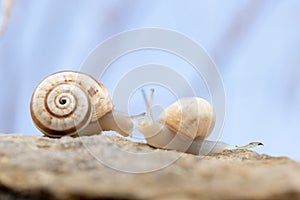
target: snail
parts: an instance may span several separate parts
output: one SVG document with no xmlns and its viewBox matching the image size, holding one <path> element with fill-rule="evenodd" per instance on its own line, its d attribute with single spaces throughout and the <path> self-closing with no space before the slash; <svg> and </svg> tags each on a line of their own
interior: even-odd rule
<svg viewBox="0 0 300 200">
<path fill-rule="evenodd" d="M 203 155 L 222 152 L 228 145 L 222 142 L 218 142 L 205 140 L 210 134 L 214 127 L 215 121 L 215 115 L 212 106 L 204 99 L 197 97 L 187 97 L 181 98 L 168 107 L 160 114 L 159 118 L 155 121 L 151 112 L 154 96 L 154 91 L 152 88 L 150 99 L 148 100 L 143 89 L 142 91 L 144 99 L 147 106 L 146 116 L 138 122 L 138 130 L 144 135 L 147 142 L 150 146 L 170 150 L 174 150 L 199 155 L 199 154 Z"/>
<path fill-rule="evenodd" d="M 30 104 L 30 111 L 32 119 L 35 125 L 45 136 L 54 137 L 86 135 L 91 135 L 100 133 L 102 131 L 113 130 L 124 136 L 129 136 L 133 128 L 131 117 L 124 113 L 114 110 L 112 100 L 107 90 L 102 84 L 92 77 L 84 73 L 72 71 L 63 71 L 52 74 L 41 81 L 33 92 Z"/>
</svg>

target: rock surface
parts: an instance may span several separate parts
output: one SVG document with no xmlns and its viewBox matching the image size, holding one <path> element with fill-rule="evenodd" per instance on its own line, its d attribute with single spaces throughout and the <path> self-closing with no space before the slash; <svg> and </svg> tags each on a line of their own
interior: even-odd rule
<svg viewBox="0 0 300 200">
<path fill-rule="evenodd" d="M 197 156 L 189 154 L 183 154 L 179 152 L 153 149 L 145 144 L 128 141 L 120 137 L 99 135 L 95 136 L 75 138 L 66 137 L 61 139 L 53 139 L 37 136 L 10 135 L 0 134 L 0 199 L 300 199 L 300 164 L 285 157 L 273 157 L 247 150 L 226 150 L 222 153 L 208 156 Z"/>
</svg>

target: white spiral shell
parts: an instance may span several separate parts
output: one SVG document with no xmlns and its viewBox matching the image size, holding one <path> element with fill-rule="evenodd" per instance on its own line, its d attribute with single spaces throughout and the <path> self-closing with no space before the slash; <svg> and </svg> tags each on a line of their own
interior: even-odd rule
<svg viewBox="0 0 300 200">
<path fill-rule="evenodd" d="M 210 103 L 203 99 L 198 97 L 186 97 L 178 100 L 165 109 L 163 113 L 160 116 L 158 121 L 163 124 L 164 122 L 167 126 L 167 127 L 175 133 L 179 134 L 185 138 L 194 140 L 195 139 L 199 140 L 207 138 L 213 130 L 215 123 L 215 116 L 213 108 Z"/>
<path fill-rule="evenodd" d="M 113 104 L 108 92 L 104 86 L 95 79 L 88 75 L 80 72 L 68 71 L 61 71 L 63 72 L 58 72 L 47 77 L 37 86 L 32 95 L 30 106 L 30 110 L 32 119 L 37 128 L 46 135 L 52 137 L 61 137 L 67 135 L 74 135 L 85 129 L 88 125 L 92 124 L 107 113 L 112 111 Z"/>
</svg>

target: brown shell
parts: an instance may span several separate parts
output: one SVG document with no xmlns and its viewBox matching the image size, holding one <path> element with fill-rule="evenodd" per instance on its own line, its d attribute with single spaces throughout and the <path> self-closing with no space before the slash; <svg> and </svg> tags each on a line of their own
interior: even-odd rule
<svg viewBox="0 0 300 200">
<path fill-rule="evenodd" d="M 189 97 L 185 98 L 182 98 L 177 101 L 166 108 L 162 114 L 160 115 L 159 120 L 161 123 L 165 123 L 168 128 L 174 132 L 181 135 L 186 138 L 191 139 L 204 139 L 209 136 L 214 126 L 215 122 L 215 118 L 214 111 L 211 105 L 205 100 L 201 98 L 193 97 Z"/>
<path fill-rule="evenodd" d="M 59 137 L 67 135 L 73 135 L 84 129 L 88 125 L 100 118 L 104 115 L 112 110 L 113 104 L 108 92 L 104 86 L 91 76 L 80 72 L 68 71 L 63 71 L 51 75 L 47 77 L 37 86 L 32 95 L 30 106 L 30 110 L 32 119 L 37 128 L 46 135 L 53 137 Z"/>
</svg>

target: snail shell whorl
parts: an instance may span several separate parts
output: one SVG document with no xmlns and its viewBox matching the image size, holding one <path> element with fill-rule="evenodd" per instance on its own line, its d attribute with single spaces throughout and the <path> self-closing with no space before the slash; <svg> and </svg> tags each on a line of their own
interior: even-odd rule
<svg viewBox="0 0 300 200">
<path fill-rule="evenodd" d="M 36 88 L 32 96 L 30 107 L 31 116 L 36 126 L 40 130 L 46 135 L 53 137 L 59 137 L 67 135 L 74 135 L 82 130 L 91 123 L 95 122 L 104 115 L 112 110 L 113 106 L 111 99 L 108 92 L 104 86 L 96 80 L 90 76 L 82 73 L 70 71 L 63 71 L 51 75 L 45 78 Z"/>
<path fill-rule="evenodd" d="M 215 122 L 215 116 L 214 111 L 211 105 L 205 100 L 201 98 L 193 97 L 185 97 L 187 98 L 182 98 L 177 101 L 166 108 L 159 118 L 159 121 L 166 124 L 168 128 L 174 132 L 179 134 L 186 138 L 194 140 L 194 139 L 198 139 L 202 140 L 209 136 L 214 126 Z"/>
</svg>

